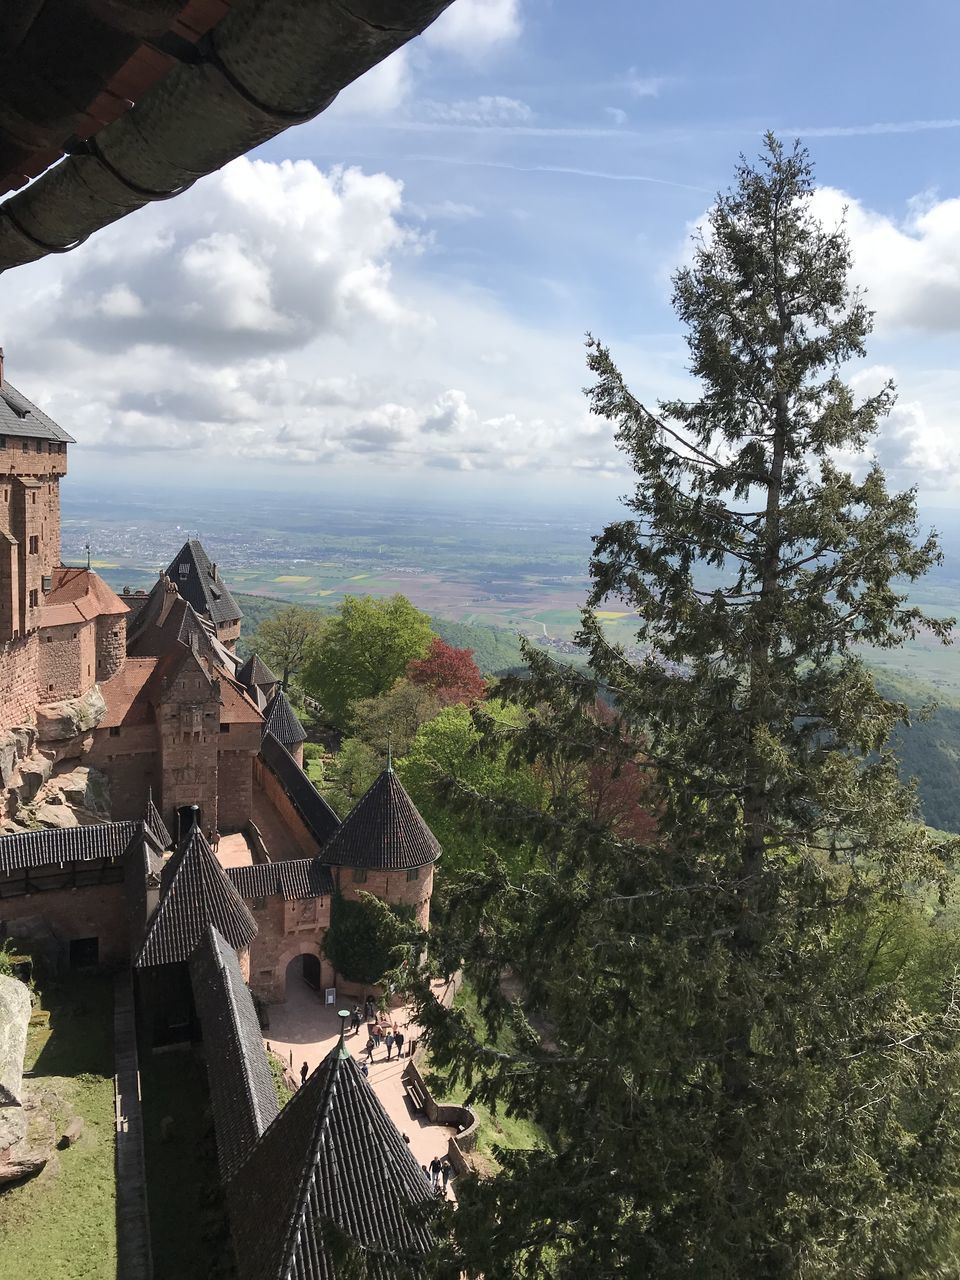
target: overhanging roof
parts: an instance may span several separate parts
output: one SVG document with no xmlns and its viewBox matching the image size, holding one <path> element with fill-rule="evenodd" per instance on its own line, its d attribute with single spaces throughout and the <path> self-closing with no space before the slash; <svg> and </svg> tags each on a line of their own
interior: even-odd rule
<svg viewBox="0 0 960 1280">
<path fill-rule="evenodd" d="M 95 5 L 78 0 L 0 0 L 0 193 L 38 173 L 35 182 L 0 203 L 0 271 L 76 247 L 96 231 L 151 202 L 180 194 L 199 179 L 290 127 L 322 113 L 341 90 L 421 32 L 452 0 L 310 0 L 232 0 L 229 6 L 219 0 L 117 0 Z"/>
</svg>

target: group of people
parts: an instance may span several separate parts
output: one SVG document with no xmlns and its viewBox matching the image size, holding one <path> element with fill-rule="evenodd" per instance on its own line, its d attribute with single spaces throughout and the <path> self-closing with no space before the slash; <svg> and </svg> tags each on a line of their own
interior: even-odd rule
<svg viewBox="0 0 960 1280">
<path fill-rule="evenodd" d="M 402 1056 L 405 1039 L 404 1034 L 396 1022 L 392 1023 L 377 1021 L 371 1021 L 368 1025 L 368 1037 L 365 1048 L 368 1062 L 373 1062 L 373 1052 L 383 1044 L 386 1048 L 386 1062 L 391 1061 L 393 1050 L 396 1049 L 396 1056 L 398 1060 Z M 412 1052 L 413 1043 L 412 1041 L 407 1053 Z"/>
<path fill-rule="evenodd" d="M 437 1195 L 446 1196 L 448 1184 L 453 1171 L 449 1159 L 441 1159 L 439 1155 L 435 1155 L 428 1166 L 421 1166 L 425 1175 L 429 1178 L 432 1187 Z"/>
</svg>

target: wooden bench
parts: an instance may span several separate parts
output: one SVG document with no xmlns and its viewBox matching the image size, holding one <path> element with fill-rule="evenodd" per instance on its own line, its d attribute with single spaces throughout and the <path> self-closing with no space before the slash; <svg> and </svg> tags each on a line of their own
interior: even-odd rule
<svg viewBox="0 0 960 1280">
<path fill-rule="evenodd" d="M 426 1100 L 421 1091 L 415 1082 L 411 1080 L 404 1081 L 404 1091 L 412 1106 L 415 1111 L 421 1111 L 425 1109 L 425 1104 Z"/>
</svg>

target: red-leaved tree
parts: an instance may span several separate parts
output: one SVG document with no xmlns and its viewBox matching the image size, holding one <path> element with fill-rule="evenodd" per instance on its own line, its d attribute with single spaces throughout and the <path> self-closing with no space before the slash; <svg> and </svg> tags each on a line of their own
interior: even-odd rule
<svg viewBox="0 0 960 1280">
<path fill-rule="evenodd" d="M 411 683 L 429 687 L 443 706 L 458 704 L 470 705 L 485 696 L 486 684 L 473 658 L 473 649 L 454 647 L 435 635 L 428 653 L 423 659 L 414 659 L 408 664 L 406 674 Z"/>
</svg>

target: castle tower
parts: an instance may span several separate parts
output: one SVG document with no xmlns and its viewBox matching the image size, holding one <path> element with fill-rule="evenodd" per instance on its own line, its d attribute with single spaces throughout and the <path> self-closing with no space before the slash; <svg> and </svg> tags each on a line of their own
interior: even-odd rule
<svg viewBox="0 0 960 1280">
<path fill-rule="evenodd" d="M 39 612 L 54 569 L 60 564 L 60 523 L 59 480 L 67 471 L 67 445 L 75 441 L 5 379 L 2 350 L 0 350 L 0 646 L 24 638 L 39 625 Z"/>
</svg>

